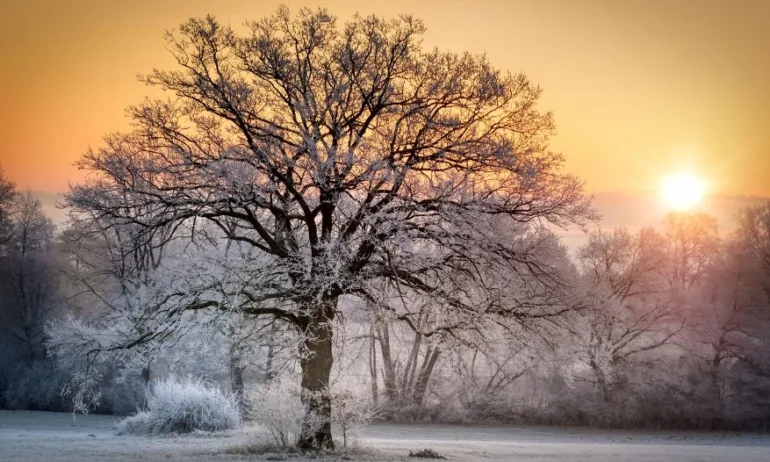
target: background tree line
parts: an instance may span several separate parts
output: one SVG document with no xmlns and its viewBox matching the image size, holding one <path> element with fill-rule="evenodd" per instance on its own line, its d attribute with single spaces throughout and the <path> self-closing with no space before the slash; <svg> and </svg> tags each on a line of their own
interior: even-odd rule
<svg viewBox="0 0 770 462">
<path fill-rule="evenodd" d="M 558 295 L 542 288 L 516 287 L 528 291 L 527 302 L 566 308 L 558 315 L 511 325 L 461 326 L 434 328 L 443 308 L 427 299 L 413 296 L 407 303 L 390 287 L 379 287 L 383 300 L 390 300 L 390 307 L 350 299 L 341 308 L 351 319 L 335 338 L 336 363 L 332 378 L 335 389 L 351 391 L 377 408 L 381 419 L 456 422 L 494 422 L 645 427 L 766 429 L 770 420 L 770 363 L 770 204 L 739 210 L 737 230 L 720 238 L 713 218 L 697 213 L 669 214 L 660 230 L 645 228 L 634 234 L 622 228 L 590 233 L 587 243 L 571 253 L 551 234 L 540 246 L 541 257 L 551 260 L 565 284 Z M 2 357 L 0 403 L 10 409 L 72 410 L 74 396 L 65 394 L 76 368 L 73 363 L 53 359 L 45 344 L 60 331 L 45 326 L 66 319 L 97 319 L 110 309 L 107 297 L 133 292 L 126 272 L 163 263 L 159 255 L 124 253 L 120 243 L 130 241 L 130 232 L 119 236 L 69 223 L 57 233 L 31 192 L 18 192 L 5 178 L 0 189 Z M 239 394 L 272 381 L 297 367 L 294 332 L 277 322 L 264 322 L 245 329 L 241 323 L 219 316 L 191 320 L 186 329 L 195 332 L 159 352 L 148 350 L 123 361 L 136 363 L 129 374 L 121 374 L 119 364 L 102 365 L 101 401 L 96 411 L 125 414 L 141 405 L 141 387 L 150 380 L 172 372 L 202 376 Z M 171 246 L 167 252 L 191 252 Z"/>
</svg>

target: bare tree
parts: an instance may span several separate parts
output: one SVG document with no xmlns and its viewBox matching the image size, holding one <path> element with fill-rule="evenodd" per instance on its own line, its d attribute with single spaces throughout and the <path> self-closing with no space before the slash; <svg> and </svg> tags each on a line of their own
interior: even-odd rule
<svg viewBox="0 0 770 462">
<path fill-rule="evenodd" d="M 437 392 L 442 400 L 457 401 L 466 409 L 481 417 L 490 418 L 498 418 L 511 410 L 520 382 L 536 363 L 544 362 L 544 352 L 550 352 L 550 348 L 537 341 L 539 337 L 528 335 L 526 331 L 515 337 L 509 336 L 507 332 L 498 329 L 498 333 L 490 331 L 487 335 L 490 341 L 470 348 L 463 346 L 446 349 L 448 358 L 443 375 L 449 374 L 450 380 L 444 379 L 443 388 L 452 394 L 441 396 L 441 388 Z M 522 344 L 522 338 L 527 339 Z"/>
<path fill-rule="evenodd" d="M 668 279 L 671 286 L 682 290 L 691 288 L 699 282 L 716 257 L 719 249 L 719 240 L 717 230 L 716 220 L 712 217 L 702 213 L 690 212 L 668 213 L 665 221 L 668 262 L 665 266 Z"/>
<path fill-rule="evenodd" d="M 421 407 L 423 402 L 429 381 L 442 352 L 442 348 L 440 339 L 429 334 L 425 336 L 424 331 L 433 332 L 429 325 L 431 313 L 427 310 L 415 309 L 417 320 L 409 325 L 403 322 L 396 322 L 388 321 L 381 316 L 376 316 L 373 324 L 374 336 L 380 347 L 381 359 L 385 393 L 391 407 L 412 406 Z M 394 339 L 394 333 L 398 334 L 399 342 Z M 407 340 L 402 338 L 405 334 L 411 338 Z"/>
<path fill-rule="evenodd" d="M 739 223 L 738 238 L 743 240 L 753 251 L 754 255 L 758 258 L 766 274 L 768 282 L 766 288 L 770 297 L 770 200 L 762 205 L 744 208 L 738 212 L 737 217 Z"/>
<path fill-rule="evenodd" d="M 632 361 L 645 361 L 644 355 L 669 345 L 684 327 L 684 321 L 675 315 L 675 310 L 667 294 L 666 285 L 660 276 L 665 260 L 665 242 L 659 234 L 650 229 L 645 229 L 633 236 L 622 228 L 609 233 L 598 232 L 591 235 L 588 243 L 578 251 L 578 261 L 588 292 L 584 300 L 591 308 L 576 315 L 582 321 L 574 328 L 578 338 L 578 357 L 590 367 L 605 404 L 612 401 L 614 391 L 621 382 L 620 371 Z"/>
<path fill-rule="evenodd" d="M 700 369 L 710 392 L 709 398 L 714 405 L 719 416 L 724 416 L 727 401 L 742 391 L 735 383 L 750 380 L 749 376 L 766 378 L 770 373 L 770 364 L 767 360 L 767 349 L 770 344 L 768 329 L 770 325 L 770 308 L 766 294 L 767 286 L 766 258 L 764 251 L 767 247 L 767 234 L 763 235 L 762 218 L 763 207 L 742 209 L 738 215 L 740 227 L 721 247 L 718 258 L 705 274 L 705 283 L 701 291 L 701 307 L 697 321 L 696 340 L 705 347 L 700 354 Z"/>
<path fill-rule="evenodd" d="M 257 286 L 238 284 L 238 293 L 218 298 L 203 290 L 164 299 L 178 306 L 169 315 L 206 307 L 253 316 L 272 316 L 292 325 L 303 335 L 302 398 L 309 412 L 299 443 L 301 447 L 332 447 L 329 377 L 332 366 L 332 338 L 338 300 L 343 294 L 371 299 L 370 283 L 383 280 L 438 301 L 452 324 L 490 316 L 526 316 L 526 310 L 499 298 L 499 289 L 524 272 L 537 272 L 539 255 L 505 230 L 515 228 L 522 237 L 538 223 L 581 224 L 595 216 L 577 178 L 560 172 L 563 157 L 546 149 L 553 126 L 552 115 L 535 109 L 540 92 L 524 75 L 501 73 L 480 56 L 421 50 L 422 22 L 408 15 L 393 20 L 356 16 L 340 28 L 329 12 L 303 9 L 294 17 L 283 7 L 270 17 L 247 23 L 248 33 L 240 36 L 211 17 L 189 20 L 168 37 L 168 46 L 178 63 L 178 70 L 152 72 L 142 80 L 171 93 L 172 99 L 148 101 L 130 109 L 134 131 L 107 136 L 104 148 L 86 153 L 79 166 L 95 173 L 89 182 L 71 188 L 66 203 L 75 210 L 119 224 L 132 223 L 145 243 L 160 230 L 169 230 L 176 237 L 192 233 L 200 219 L 215 224 L 226 238 L 252 247 L 254 261 L 239 274 Z M 320 428 L 309 425 L 320 419 Z"/>
<path fill-rule="evenodd" d="M 3 170 L 0 167 L 0 250 L 2 250 L 11 238 L 12 234 L 12 230 L 11 209 L 18 194 L 14 183 L 5 178 Z"/>
<path fill-rule="evenodd" d="M 25 352 L 25 359 L 30 362 L 43 359 L 45 355 L 44 342 L 44 326 L 51 314 L 58 306 L 58 289 L 59 263 L 56 250 L 53 244 L 53 223 L 43 214 L 40 202 L 28 191 L 16 198 L 9 214 L 13 221 L 11 235 L 7 243 L 8 253 L 0 262 L 0 308 L 0 329 L 14 341 L 21 345 L 20 350 Z"/>
</svg>

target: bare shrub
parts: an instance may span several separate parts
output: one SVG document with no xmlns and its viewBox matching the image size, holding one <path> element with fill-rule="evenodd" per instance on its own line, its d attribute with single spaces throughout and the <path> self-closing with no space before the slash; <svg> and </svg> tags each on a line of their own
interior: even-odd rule
<svg viewBox="0 0 770 462">
<path fill-rule="evenodd" d="M 244 398 L 246 411 L 246 418 L 263 427 L 269 432 L 276 445 L 285 448 L 296 445 L 305 413 L 305 408 L 300 399 L 300 388 L 298 383 L 289 376 L 282 375 L 256 389 L 245 394 Z"/>
<path fill-rule="evenodd" d="M 348 389 L 341 392 L 332 394 L 332 422 L 339 427 L 342 433 L 343 441 L 343 447 L 347 447 L 350 439 L 360 436 L 360 431 L 378 417 L 379 413 L 377 408 L 373 404 L 370 397 L 365 395 L 356 395 Z"/>
<path fill-rule="evenodd" d="M 282 448 L 292 447 L 297 444 L 303 422 L 303 418 L 307 420 L 307 407 L 302 404 L 300 387 L 295 378 L 287 375 L 283 375 L 245 395 L 246 419 L 265 428 L 270 434 L 276 445 Z M 347 447 L 349 442 L 358 435 L 361 429 L 370 423 L 377 417 L 378 413 L 368 396 L 355 394 L 348 389 L 343 391 L 330 393 L 332 402 L 332 423 L 342 431 L 343 447 Z M 312 425 L 323 425 L 323 419 L 319 416 Z"/>
<path fill-rule="evenodd" d="M 418 451 L 414 452 L 410 451 L 409 456 L 411 458 L 439 459 L 446 460 L 447 458 L 441 455 L 433 449 L 425 449 Z"/>
<path fill-rule="evenodd" d="M 20 364 L 11 364 L 1 371 L 0 375 L 4 375 L 9 383 L 4 391 L 0 390 L 0 401 L 6 409 L 48 411 L 59 412 L 71 410 L 71 404 L 61 396 L 61 390 L 67 380 L 66 373 L 56 369 L 50 360 L 34 361 L 30 365 Z"/>
</svg>

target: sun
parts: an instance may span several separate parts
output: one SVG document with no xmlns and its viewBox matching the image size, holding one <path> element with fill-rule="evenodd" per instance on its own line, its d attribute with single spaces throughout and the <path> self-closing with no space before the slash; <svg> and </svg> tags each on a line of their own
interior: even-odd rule
<svg viewBox="0 0 770 462">
<path fill-rule="evenodd" d="M 705 193 L 705 185 L 704 181 L 689 173 L 680 173 L 666 176 L 662 180 L 662 191 L 663 197 L 668 207 L 676 211 L 684 211 L 692 209 L 701 202 Z"/>
</svg>

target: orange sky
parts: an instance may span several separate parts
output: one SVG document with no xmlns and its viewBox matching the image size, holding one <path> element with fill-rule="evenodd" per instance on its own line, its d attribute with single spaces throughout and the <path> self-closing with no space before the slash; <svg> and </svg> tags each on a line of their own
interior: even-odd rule
<svg viewBox="0 0 770 462">
<path fill-rule="evenodd" d="M 770 196 L 770 0 L 678 1 L 599 1 L 589 0 L 517 1 L 387 0 L 383 1 L 151 0 L 111 1 L 103 0 L 0 0 L 0 163 L 8 176 L 23 188 L 57 192 L 81 177 L 72 164 L 87 147 L 99 145 L 103 134 L 125 128 L 124 107 L 140 101 L 149 89 L 135 81 L 135 74 L 171 64 L 161 35 L 187 18 L 211 13 L 232 26 L 271 13 L 280 2 L 295 7 L 324 5 L 342 19 L 357 11 L 388 16 L 412 12 L 427 24 L 426 45 L 457 51 L 486 52 L 495 66 L 525 73 L 545 89 L 542 106 L 555 111 L 559 134 L 552 145 L 566 154 L 570 171 L 585 178 L 589 191 L 641 192 L 658 188 L 660 176 L 679 169 L 691 169 L 705 177 L 713 194 Z"/>
</svg>

